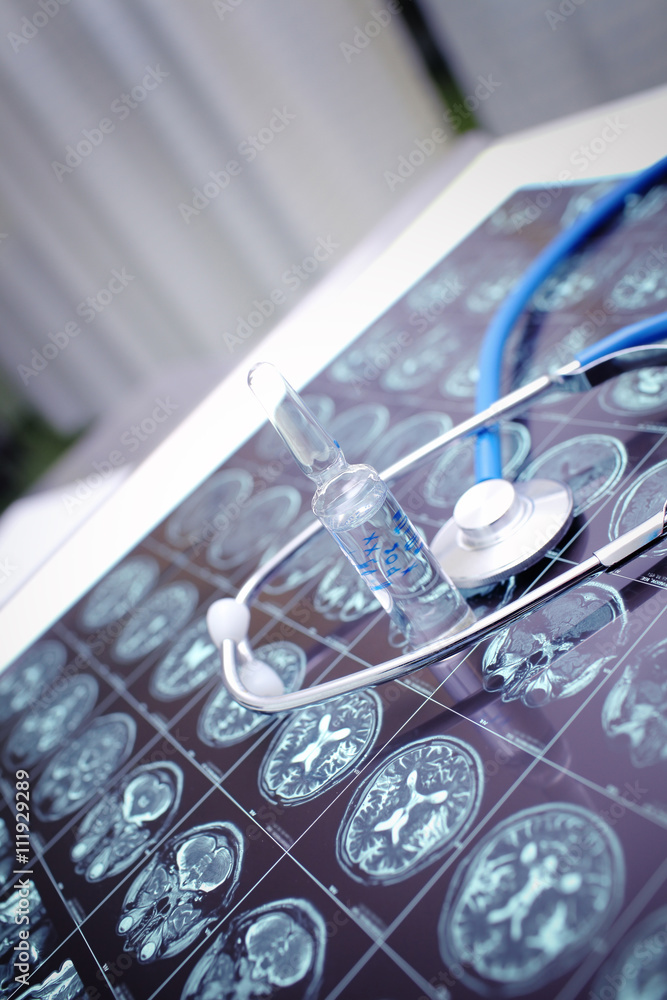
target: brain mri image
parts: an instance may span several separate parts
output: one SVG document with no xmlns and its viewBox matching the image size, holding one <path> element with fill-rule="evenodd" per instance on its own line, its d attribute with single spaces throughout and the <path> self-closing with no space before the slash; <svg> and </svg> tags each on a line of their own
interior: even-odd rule
<svg viewBox="0 0 667 1000">
<path fill-rule="evenodd" d="M 625 273 L 617 282 L 611 292 L 611 301 L 620 310 L 636 311 L 658 307 L 658 311 L 664 307 L 664 301 L 667 297 L 667 268 L 664 262 L 664 253 L 657 254 L 644 251 L 629 262 Z"/>
<path fill-rule="evenodd" d="M 575 966 L 590 951 L 592 938 L 606 930 L 616 916 L 624 893 L 625 865 L 620 844 L 614 831 L 590 810 L 564 802 L 527 808 L 497 825 L 476 846 L 466 861 L 458 868 L 449 887 L 438 926 L 441 955 L 449 965 L 463 964 L 465 984 L 485 995 L 518 996 L 537 989 Z"/>
<path fill-rule="evenodd" d="M 106 783 L 130 755 L 136 735 L 136 722 L 126 713 L 114 713 L 96 718 L 64 747 L 57 752 L 39 778 L 32 793 L 32 802 L 35 814 L 43 821 L 59 820 L 83 807 Z"/>
<path fill-rule="evenodd" d="M 322 574 L 326 568 L 339 554 L 338 548 L 328 532 L 323 530 L 307 542 L 278 569 L 264 584 L 263 591 L 270 594 L 282 594 L 296 589 L 313 578 Z M 297 519 L 289 533 L 289 537 L 294 537 L 313 523 L 314 517 L 311 511 L 306 511 Z M 268 546 L 261 560 L 262 565 L 275 555 L 284 547 L 285 537 L 281 535 Z"/>
<path fill-rule="evenodd" d="M 381 374 L 380 383 L 382 389 L 393 392 L 401 392 L 416 391 L 427 385 L 444 370 L 448 363 L 452 344 L 443 325 L 439 325 L 417 338 L 410 333 L 410 350 L 404 348 L 397 353 L 396 359 L 387 370 Z"/>
<path fill-rule="evenodd" d="M 384 318 L 372 327 L 329 365 L 327 373 L 331 382 L 357 386 L 376 379 L 381 371 L 386 370 L 403 347 L 402 340 L 404 336 L 400 326 Z"/>
<path fill-rule="evenodd" d="M 183 784 L 183 773 L 177 765 L 166 762 L 148 764 L 132 770 L 112 786 L 84 817 L 77 829 L 70 856 L 75 863 L 75 872 L 84 875 L 87 881 L 94 882 L 115 876 L 129 867 L 153 846 L 168 827 L 180 803 Z"/>
<path fill-rule="evenodd" d="M 167 539 L 175 548 L 184 549 L 192 546 L 210 542 L 218 531 L 225 530 L 234 519 L 238 517 L 240 506 L 246 502 L 252 493 L 253 479 L 249 472 L 242 469 L 228 468 L 216 474 L 193 493 L 191 497 L 182 504 L 168 520 L 165 531 Z"/>
<path fill-rule="evenodd" d="M 458 353 L 456 364 L 452 361 L 448 367 L 447 373 L 440 385 L 440 390 L 443 395 L 452 399 L 471 399 L 475 396 L 479 375 L 479 371 L 477 362 L 478 350 L 476 346 L 472 351 L 462 346 Z"/>
<path fill-rule="evenodd" d="M 61 686 L 46 692 L 32 710 L 24 714 L 12 731 L 2 751 L 2 764 L 9 771 L 19 768 L 29 769 L 47 754 L 51 753 L 72 736 L 91 712 L 96 702 L 99 688 L 97 680 L 88 673 L 68 678 Z"/>
<path fill-rule="evenodd" d="M 554 268 L 552 273 L 535 292 L 532 299 L 532 307 L 542 312 L 552 312 L 574 306 L 594 290 L 602 275 L 596 272 L 582 254 L 574 254 Z"/>
<path fill-rule="evenodd" d="M 471 281 L 469 291 L 465 293 L 464 301 L 467 309 L 472 313 L 486 315 L 497 309 L 518 280 L 525 269 L 525 261 L 516 259 L 508 261 L 501 259 L 498 263 L 502 269 L 500 273 L 484 277 L 483 274 L 488 275 L 488 270 L 483 264 L 477 269 L 480 273 L 474 275 L 474 285 Z"/>
<path fill-rule="evenodd" d="M 251 498 L 243 507 L 243 516 L 231 520 L 225 529 L 219 531 L 207 549 L 206 558 L 210 565 L 223 571 L 234 569 L 248 560 L 257 556 L 279 535 L 287 530 L 298 514 L 301 504 L 301 495 L 294 487 L 287 485 L 276 485 L 266 489 Z"/>
<path fill-rule="evenodd" d="M 354 568 L 345 557 L 337 556 L 330 568 L 324 575 L 318 585 L 313 598 L 313 608 L 327 619 L 348 622 L 357 620 L 370 613 L 380 610 L 380 604 Z"/>
<path fill-rule="evenodd" d="M 487 690 L 501 691 L 503 701 L 521 700 L 527 707 L 540 707 L 554 700 L 573 696 L 592 683 L 606 663 L 615 659 L 624 636 L 627 622 L 627 612 L 618 592 L 606 584 L 594 582 L 582 585 L 539 608 L 528 617 L 497 633 L 485 651 L 482 666 L 484 683 Z M 605 635 L 604 653 L 595 648 L 595 644 L 587 641 L 599 635 L 600 631 L 613 625 L 615 631 L 613 641 Z"/>
<path fill-rule="evenodd" d="M 30 878 L 26 886 L 20 888 L 27 889 L 27 895 L 16 887 L 0 904 L 0 993 L 4 998 L 16 993 L 16 980 L 17 970 L 13 962 L 18 961 L 28 966 L 30 971 L 36 968 L 44 959 L 54 943 L 55 932 L 34 882 Z M 26 913 L 29 917 L 29 924 L 17 923 L 16 917 Z M 19 931 L 28 927 L 30 932 L 27 939 L 21 937 Z"/>
<path fill-rule="evenodd" d="M 239 830 L 232 824 L 221 822 L 199 826 L 174 836 L 159 848 L 132 883 L 125 897 L 117 926 L 117 933 L 125 938 L 124 949 L 135 955 L 140 963 L 148 963 L 180 953 L 222 917 L 238 885 L 243 857 L 243 841 Z"/>
<path fill-rule="evenodd" d="M 112 651 L 113 658 L 122 663 L 129 663 L 143 658 L 163 643 L 174 638 L 189 619 L 198 601 L 198 594 L 196 586 L 189 582 L 180 582 L 167 585 L 158 589 L 144 601 L 137 605 L 114 645 Z"/>
<path fill-rule="evenodd" d="M 453 508 L 460 495 L 475 483 L 474 462 L 475 445 L 472 438 L 466 438 L 455 442 L 446 448 L 434 466 L 424 486 L 424 496 L 428 503 L 439 508 Z M 530 436 L 528 430 L 521 424 L 514 422 L 501 423 L 501 446 L 503 466 L 503 475 L 512 480 L 516 472 L 526 459 L 530 449 Z"/>
<path fill-rule="evenodd" d="M 659 1000 L 667 996 L 667 907 L 663 906 L 647 916 L 623 938 L 601 970 L 593 985 L 593 995 L 602 996 L 603 990 L 611 985 L 614 990 L 614 1000 Z"/>
<path fill-rule="evenodd" d="M 321 985 L 326 941 L 325 923 L 317 910 L 304 899 L 287 898 L 264 905 L 235 917 L 196 964 L 183 989 L 180 1000 L 242 1000 L 257 1000 L 261 998 L 287 996 L 292 1000 L 316 1000 Z"/>
<path fill-rule="evenodd" d="M 210 639 L 205 617 L 201 617 L 186 627 L 159 662 L 151 674 L 150 683 L 151 694 L 159 700 L 167 702 L 181 698 L 195 691 L 220 671 L 220 652 Z"/>
<path fill-rule="evenodd" d="M 609 540 L 634 527 L 651 516 L 657 514 L 664 504 L 667 496 L 667 460 L 663 460 L 638 475 L 633 476 L 631 484 L 618 498 L 613 511 L 609 528 Z M 653 557 L 667 553 L 667 545 L 659 544 L 641 555 Z"/>
<path fill-rule="evenodd" d="M 159 576 L 159 567 L 157 561 L 148 555 L 137 555 L 127 559 L 109 573 L 93 590 L 85 602 L 80 613 L 80 620 L 82 627 L 91 629 L 100 628 L 113 622 L 130 612 L 148 593 L 153 587 Z"/>
<path fill-rule="evenodd" d="M 60 968 L 52 973 L 40 984 L 31 986 L 26 991 L 21 993 L 21 1000 L 32 998 L 32 1000 L 86 1000 L 90 995 L 90 991 L 87 991 L 71 960 L 67 959 L 63 963 Z"/>
<path fill-rule="evenodd" d="M 622 476 L 627 464 L 627 453 L 623 444 L 616 437 L 600 434 L 588 434 L 574 437 L 549 449 L 522 471 L 518 478 L 523 481 L 543 477 L 566 483 L 571 488 L 574 499 L 573 516 L 581 514 L 611 492 Z"/>
<path fill-rule="evenodd" d="M 371 689 L 351 693 L 326 702 L 295 711 L 277 732 L 261 764 L 258 780 L 260 791 L 269 801 L 291 806 L 302 804 L 320 795 L 342 780 L 363 758 L 372 746 L 378 734 L 382 718 L 381 701 Z"/>
<path fill-rule="evenodd" d="M 663 640 L 654 645 L 633 653 L 620 678 L 612 687 L 604 703 L 602 711 L 602 727 L 608 737 L 625 741 L 632 764 L 639 769 L 667 761 L 667 640 Z"/>
<path fill-rule="evenodd" d="M 240 705 L 220 682 L 206 703 L 199 717 L 197 731 L 199 739 L 210 747 L 222 747 L 234 745 L 270 724 L 272 718 L 263 713 L 255 712 Z M 306 672 L 306 656 L 302 649 L 291 642 L 281 641 L 259 647 L 253 651 L 253 656 L 271 666 L 283 682 L 285 692 L 295 691 L 301 687 Z"/>
<path fill-rule="evenodd" d="M 608 412 L 621 415 L 630 414 L 653 413 L 664 410 L 667 406 L 667 367 L 647 367 L 631 372 L 626 372 L 604 385 L 598 397 L 601 406 Z"/>
<path fill-rule="evenodd" d="M 614 181 L 602 180 L 574 194 L 568 201 L 560 221 L 560 228 L 567 228 L 577 219 L 588 211 L 597 200 L 611 191 L 614 186 Z"/>
<path fill-rule="evenodd" d="M 68 656 L 65 646 L 58 641 L 48 639 L 37 643 L 21 657 L 16 662 L 11 669 L 3 671 L 0 675 L 0 723 L 4 723 L 13 716 L 23 711 L 37 701 L 41 695 L 56 679 L 67 660 Z"/>
<path fill-rule="evenodd" d="M 349 804 L 337 837 L 337 858 L 344 870 L 357 880 L 369 884 L 390 884 L 411 876 L 436 860 L 449 850 L 464 833 L 476 816 L 483 792 L 483 767 L 477 752 L 470 745 L 452 737 L 434 737 L 414 742 L 392 753 L 370 776 L 357 792 Z"/>
<path fill-rule="evenodd" d="M 425 412 L 414 414 L 397 424 L 387 432 L 371 451 L 367 462 L 381 471 L 444 433 L 452 427 L 451 417 L 443 413 Z"/>
<path fill-rule="evenodd" d="M 409 323 L 418 329 L 424 329 L 426 322 L 431 322 L 441 314 L 447 306 L 456 300 L 464 290 L 465 284 L 460 270 L 448 262 L 436 267 L 431 273 L 426 276 L 406 294 L 405 304 L 412 313 Z M 452 351 L 451 341 L 447 341 L 444 346 L 445 350 Z"/>
<path fill-rule="evenodd" d="M 364 462 L 371 446 L 380 439 L 389 424 L 390 414 L 387 407 L 376 403 L 363 403 L 338 413 L 327 430 L 339 443 L 348 463 Z"/>
</svg>

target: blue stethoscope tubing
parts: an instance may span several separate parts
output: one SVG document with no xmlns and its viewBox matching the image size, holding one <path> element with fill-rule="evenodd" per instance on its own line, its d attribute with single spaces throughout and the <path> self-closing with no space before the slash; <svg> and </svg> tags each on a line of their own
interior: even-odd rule
<svg viewBox="0 0 667 1000">
<path fill-rule="evenodd" d="M 394 680 L 422 667 L 430 666 L 462 651 L 598 573 L 613 570 L 667 534 L 667 501 L 645 521 L 595 550 L 589 557 L 505 606 L 486 615 L 461 631 L 384 662 L 297 691 L 274 694 L 250 690 L 239 676 L 240 663 L 254 660 L 248 638 L 249 604 L 268 578 L 322 527 L 316 520 L 251 575 L 234 598 L 224 599 L 211 605 L 207 619 L 211 636 L 221 652 L 223 681 L 230 694 L 247 709 L 269 713 L 290 711 L 362 688 Z M 498 310 L 482 341 L 476 415 L 391 466 L 381 474 L 389 480 L 417 466 L 437 449 L 470 433 L 477 436 L 477 469 L 480 480 L 502 479 L 499 438 L 496 421 L 548 390 L 573 378 L 575 392 L 597 383 L 589 378 L 597 362 L 608 369 L 612 354 L 640 349 L 642 365 L 651 363 L 640 348 L 654 353 L 659 364 L 666 364 L 667 348 L 647 347 L 667 337 L 667 313 L 626 326 L 579 353 L 572 362 L 551 376 L 543 376 L 500 399 L 501 362 L 505 343 L 532 295 L 558 264 L 623 207 L 628 194 L 642 194 L 667 174 L 667 157 L 646 170 L 622 182 L 542 251 Z M 621 363 L 603 379 L 627 369 Z"/>
<path fill-rule="evenodd" d="M 498 309 L 486 330 L 478 357 L 479 379 L 476 396 L 476 413 L 485 410 L 500 398 L 503 355 L 507 340 L 534 293 L 559 265 L 597 230 L 621 211 L 628 195 L 644 193 L 667 175 L 667 156 L 644 170 L 619 183 L 570 226 L 551 241 L 528 268 Z M 574 359 L 583 366 L 617 350 L 652 343 L 667 337 L 667 312 L 616 331 L 577 354 Z M 496 425 L 478 432 L 476 440 L 476 477 L 478 481 L 503 478 L 499 431 Z"/>
</svg>

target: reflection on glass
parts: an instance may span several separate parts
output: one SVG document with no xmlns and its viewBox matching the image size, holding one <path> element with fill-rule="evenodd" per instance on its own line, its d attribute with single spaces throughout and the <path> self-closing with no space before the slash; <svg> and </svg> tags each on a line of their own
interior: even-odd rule
<svg viewBox="0 0 667 1000">
<path fill-rule="evenodd" d="M 221 918 L 238 885 L 243 857 L 243 840 L 237 828 L 231 824 L 221 822 L 199 826 L 171 838 L 160 847 L 132 883 L 125 897 L 117 926 L 117 933 L 125 938 L 124 949 L 136 955 L 141 964 L 176 955 L 187 948 L 209 927 Z"/>
<path fill-rule="evenodd" d="M 252 498 L 243 508 L 242 515 L 230 522 L 226 529 L 220 531 L 208 547 L 206 554 L 207 561 L 215 568 L 223 570 L 233 569 L 262 552 L 275 538 L 276 534 L 281 534 L 289 527 L 297 515 L 301 504 L 301 495 L 295 488 L 287 485 L 278 485 L 266 489 Z"/>
<path fill-rule="evenodd" d="M 630 758 L 635 767 L 647 767 L 667 760 L 667 640 L 663 640 L 654 645 L 634 651 L 619 680 L 614 684 L 605 701 L 602 711 L 602 725 L 605 732 L 610 738 L 627 738 Z"/>
<path fill-rule="evenodd" d="M 127 774 L 102 797 L 85 816 L 75 833 L 75 842 L 70 852 L 77 873 L 85 875 L 86 881 L 93 882 L 114 876 L 129 867 L 154 845 L 168 826 L 180 802 L 184 775 L 179 767 L 170 763 L 153 763 L 136 768 Z"/>
<path fill-rule="evenodd" d="M 271 716 L 243 708 L 230 694 L 221 682 L 216 688 L 201 712 L 197 726 L 197 734 L 200 740 L 209 746 L 219 748 L 234 745 L 271 723 Z M 306 654 L 295 644 L 284 640 L 260 647 L 253 651 L 253 657 L 271 666 L 283 682 L 285 692 L 297 691 L 302 685 L 306 669 Z"/>
<path fill-rule="evenodd" d="M 616 414 L 637 414 L 660 411 L 667 407 L 667 367 L 647 367 L 631 372 L 626 372 L 604 385 L 598 398 L 601 406 L 608 412 Z"/>
<path fill-rule="evenodd" d="M 606 988 L 613 984 L 614 1000 L 662 1000 L 667 994 L 667 908 L 663 906 L 646 917 L 627 934 L 601 969 L 594 983 L 592 996 L 602 997 Z"/>
<path fill-rule="evenodd" d="M 219 531 L 225 531 L 238 516 L 240 508 L 251 495 L 253 487 L 253 479 L 249 472 L 241 469 L 226 468 L 206 482 L 176 510 L 167 523 L 165 531 L 168 542 L 179 549 L 210 542 Z"/>
<path fill-rule="evenodd" d="M 632 482 L 618 498 L 613 511 L 609 528 L 610 541 L 622 533 L 629 530 L 660 511 L 667 498 L 667 459 L 652 466 L 640 475 L 633 476 Z M 646 552 L 640 555 L 655 557 L 667 553 L 667 545 L 661 544 L 653 546 Z"/>
<path fill-rule="evenodd" d="M 482 762 L 474 749 L 463 741 L 450 737 L 434 737 L 414 742 L 396 751 L 379 766 L 357 792 L 348 807 L 337 837 L 337 857 L 345 871 L 357 880 L 369 884 L 391 884 L 413 875 L 443 855 L 463 834 L 475 817 L 480 804 L 483 788 Z"/>
<path fill-rule="evenodd" d="M 198 601 L 198 594 L 196 586 L 189 582 L 181 582 L 167 585 L 159 589 L 137 606 L 116 641 L 112 650 L 112 654 L 116 660 L 125 663 L 141 659 L 168 640 L 173 639 L 190 617 Z"/>
<path fill-rule="evenodd" d="M 29 769 L 48 753 L 52 752 L 74 733 L 92 710 L 97 699 L 99 684 L 92 675 L 82 674 L 68 679 L 58 686 L 44 694 L 34 709 L 25 714 L 12 731 L 2 752 L 2 765 L 9 770 L 20 768 Z"/>
<path fill-rule="evenodd" d="M 371 612 L 379 611 L 381 606 L 354 568 L 346 558 L 338 557 L 319 583 L 313 599 L 313 606 L 316 612 L 328 619 L 348 622 L 357 620 Z"/>
<path fill-rule="evenodd" d="M 63 644 L 55 640 L 44 640 L 37 643 L 4 671 L 0 675 L 0 722 L 3 722 L 32 705 L 56 678 L 67 659 L 67 651 Z"/>
<path fill-rule="evenodd" d="M 98 628 L 115 621 L 130 611 L 151 590 L 159 575 L 159 565 L 153 557 L 138 554 L 127 559 L 109 573 L 92 591 L 86 600 L 80 614 L 81 625 L 85 628 Z"/>
<path fill-rule="evenodd" d="M 181 698 L 200 687 L 220 670 L 220 656 L 219 651 L 210 638 L 205 618 L 200 618 L 186 628 L 152 672 L 150 683 L 151 695 L 162 701 L 170 701 Z"/>
<path fill-rule="evenodd" d="M 86 728 L 55 755 L 40 777 L 33 791 L 32 800 L 35 813 L 42 821 L 56 821 L 80 809 L 94 795 L 101 790 L 109 779 L 128 757 L 133 747 L 136 733 L 136 722 L 126 713 L 114 713 L 94 719 Z"/>
<path fill-rule="evenodd" d="M 36 1000 L 84 1000 L 91 995 L 86 989 L 71 960 L 66 959 L 59 969 L 50 974 L 42 983 L 31 986 L 26 992 L 21 993 L 21 1000 L 27 1000 L 32 997 Z"/>
<path fill-rule="evenodd" d="M 294 712 L 276 734 L 260 767 L 258 781 L 260 790 L 267 800 L 290 806 L 306 802 L 322 794 L 339 782 L 354 768 L 371 748 L 378 734 L 382 717 L 381 702 L 373 690 L 355 692 Z"/>
<path fill-rule="evenodd" d="M 292 462 L 291 456 L 272 425 L 268 422 L 259 433 L 254 447 L 259 457 L 267 461 L 278 458 L 286 463 Z M 301 397 L 323 427 L 329 425 L 335 411 L 335 405 L 331 397 L 321 394 L 306 394 Z"/>
<path fill-rule="evenodd" d="M 540 707 L 554 700 L 573 696 L 592 683 L 604 665 L 616 658 L 627 622 L 627 612 L 618 592 L 606 584 L 595 582 L 578 587 L 532 612 L 530 616 L 497 633 L 485 651 L 482 666 L 485 686 L 491 690 L 500 690 L 504 701 L 520 700 L 529 707 Z M 604 646 L 596 648 L 595 638 L 611 623 L 616 623 L 613 638 L 606 632 Z"/>
<path fill-rule="evenodd" d="M 301 899 L 287 898 L 264 905 L 235 917 L 195 966 L 183 989 L 180 1000 L 259 1000 L 266 997 L 279 998 L 287 989 L 292 1000 L 316 1000 L 321 984 L 326 941 L 326 928 L 321 915 L 311 904 Z"/>
<path fill-rule="evenodd" d="M 447 964 L 463 964 L 465 984 L 486 995 L 499 987 L 505 996 L 518 996 L 541 987 L 575 966 L 590 950 L 592 940 L 606 929 L 618 912 L 624 893 L 625 867 L 621 846 L 613 830 L 589 810 L 563 802 L 525 809 L 496 826 L 479 843 L 455 873 L 444 902 L 438 929 L 441 954 Z"/>
<path fill-rule="evenodd" d="M 474 460 L 475 446 L 473 438 L 465 438 L 447 446 L 439 460 L 435 463 L 424 487 L 424 497 L 429 504 L 439 508 L 453 508 L 458 499 L 475 481 Z M 510 480 L 514 479 L 516 471 L 526 459 L 530 449 L 530 436 L 526 427 L 519 423 L 508 422 L 501 425 L 501 445 L 503 468 L 503 474 Z"/>
<path fill-rule="evenodd" d="M 624 445 L 616 437 L 600 434 L 587 434 L 576 436 L 549 449 L 532 462 L 520 474 L 518 478 L 523 481 L 536 478 L 547 478 L 570 485 L 574 498 L 574 516 L 580 515 L 603 497 L 611 493 L 623 474 L 627 464 L 627 453 Z"/>
</svg>

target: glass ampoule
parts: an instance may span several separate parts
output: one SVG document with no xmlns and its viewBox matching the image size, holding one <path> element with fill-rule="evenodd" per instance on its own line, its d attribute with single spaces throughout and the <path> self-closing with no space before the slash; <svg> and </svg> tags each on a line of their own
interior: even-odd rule
<svg viewBox="0 0 667 1000">
<path fill-rule="evenodd" d="M 300 397 L 272 364 L 261 363 L 249 372 L 249 385 L 265 409 L 272 423 L 301 469 L 316 485 L 312 509 L 386 612 L 414 648 L 466 627 L 474 621 L 474 615 L 465 600 L 446 575 L 426 544 L 378 473 L 368 465 L 348 465 L 340 447 L 322 427 Z"/>
</svg>

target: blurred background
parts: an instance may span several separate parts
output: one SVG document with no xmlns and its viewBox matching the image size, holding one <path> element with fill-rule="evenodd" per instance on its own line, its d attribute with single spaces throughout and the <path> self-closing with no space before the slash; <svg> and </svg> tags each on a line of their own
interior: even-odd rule
<svg viewBox="0 0 667 1000">
<path fill-rule="evenodd" d="M 485 0 L 464 4 L 451 0 L 102 0 L 6 0 L 0 9 L 2 152 L 0 156 L 0 453 L 0 510 L 24 492 L 60 487 L 65 516 L 75 518 L 93 493 L 96 503 L 322 279 L 344 281 L 365 265 L 492 139 L 667 82 L 667 10 L 662 0 Z"/>
</svg>

